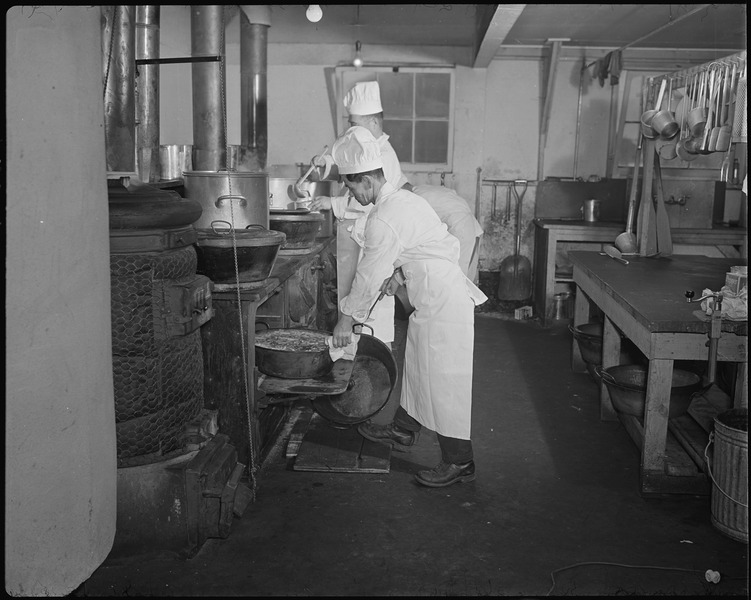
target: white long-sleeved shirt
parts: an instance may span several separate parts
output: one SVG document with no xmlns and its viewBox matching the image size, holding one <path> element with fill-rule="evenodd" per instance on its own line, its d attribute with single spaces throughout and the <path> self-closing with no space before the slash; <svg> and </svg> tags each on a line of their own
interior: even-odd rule
<svg viewBox="0 0 751 600">
<path fill-rule="evenodd" d="M 446 224 L 442 223 L 435 211 L 424 198 L 405 190 L 395 188 L 391 183 L 385 182 L 366 220 L 363 235 L 363 252 L 349 294 L 340 301 L 341 311 L 359 321 L 363 320 L 378 294 L 383 281 L 390 276 L 395 268 L 414 260 L 441 259 L 457 263 L 459 256 L 459 241 L 448 232 Z"/>
</svg>

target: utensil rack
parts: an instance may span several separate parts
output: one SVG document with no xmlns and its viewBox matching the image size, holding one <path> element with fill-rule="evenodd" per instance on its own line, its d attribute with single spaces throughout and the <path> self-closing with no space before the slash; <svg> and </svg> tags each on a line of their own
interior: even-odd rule
<svg viewBox="0 0 751 600">
<path fill-rule="evenodd" d="M 672 90 L 687 84 L 690 77 L 694 75 L 729 66 L 737 66 L 739 72 L 746 67 L 747 51 L 742 51 L 693 67 L 683 69 L 655 77 L 649 77 L 647 85 L 647 96 L 653 96 L 656 89 L 660 87 L 664 81 L 672 82 Z M 654 169 L 648 167 L 652 162 L 652 157 L 655 152 L 655 140 L 645 139 L 643 160 L 645 166 L 643 175 L 641 201 L 647 201 L 652 195 Z M 651 250 L 647 251 L 648 242 L 647 221 L 643 222 L 639 221 L 637 225 L 637 238 L 639 246 L 639 254 L 645 256 L 650 254 Z M 731 98 L 722 102 L 730 104 L 736 101 L 737 90 L 731 85 Z M 660 197 L 657 202 L 663 202 Z"/>
</svg>

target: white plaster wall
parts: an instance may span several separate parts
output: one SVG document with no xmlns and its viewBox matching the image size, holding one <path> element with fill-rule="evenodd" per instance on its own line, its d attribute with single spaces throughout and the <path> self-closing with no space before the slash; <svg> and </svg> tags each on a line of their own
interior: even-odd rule
<svg viewBox="0 0 751 600">
<path fill-rule="evenodd" d="M 116 514 L 116 455 L 110 317 L 109 235 L 102 92 L 102 60 L 99 7 L 11 7 L 6 14 L 7 169 L 5 515 L 5 592 L 21 596 L 66 595 L 85 581 L 109 553 L 114 538 Z"/>
</svg>

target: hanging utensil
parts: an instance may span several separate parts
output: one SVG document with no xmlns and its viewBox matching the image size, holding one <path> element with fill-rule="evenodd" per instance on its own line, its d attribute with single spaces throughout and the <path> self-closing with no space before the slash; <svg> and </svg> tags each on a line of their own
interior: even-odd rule
<svg viewBox="0 0 751 600">
<path fill-rule="evenodd" d="M 724 116 L 716 144 L 716 151 L 725 152 L 729 150 L 731 138 L 734 114 L 734 110 L 731 110 L 731 101 L 733 82 L 736 76 L 736 65 L 733 63 L 732 72 L 729 78 L 726 76 L 725 89 L 726 95 L 723 104 L 723 114 Z"/>
<path fill-rule="evenodd" d="M 717 142 L 721 127 L 721 119 L 723 91 L 723 75 L 722 70 L 718 68 L 716 75 L 716 95 L 717 93 L 714 115 L 713 127 L 712 127 L 708 144 L 708 149 L 710 153 L 717 151 Z"/>
<path fill-rule="evenodd" d="M 699 75 L 698 91 L 695 85 L 695 95 L 696 103 L 693 109 L 689 112 L 688 119 L 688 125 L 691 135 L 695 137 L 699 137 L 703 134 L 706 123 L 707 115 L 707 108 L 705 104 L 705 88 L 707 77 L 706 71 Z"/>
<path fill-rule="evenodd" d="M 673 249 L 670 226 L 669 220 L 665 205 L 664 198 L 660 160 L 659 156 L 655 153 L 654 162 L 655 177 L 654 182 L 656 194 L 655 204 L 656 214 L 656 220 L 655 224 L 657 243 L 657 250 L 661 256 L 667 256 L 672 255 Z"/>
<path fill-rule="evenodd" d="M 297 180 L 293 186 L 293 190 L 295 194 L 299 198 L 306 198 L 309 196 L 309 192 L 307 190 L 303 190 L 301 186 L 305 181 L 312 171 L 316 168 L 316 164 L 311 164 L 308 170 Z M 328 145 L 325 145 L 322 152 L 321 156 L 327 155 L 328 150 Z"/>
<path fill-rule="evenodd" d="M 660 93 L 656 107 L 658 111 L 652 119 L 651 124 L 656 133 L 664 140 L 668 140 L 674 137 L 678 133 L 679 127 L 675 120 L 673 112 L 670 109 L 672 98 L 672 79 L 663 78 Z M 669 84 L 666 106 L 662 108 L 663 95 L 668 82 Z"/>
<path fill-rule="evenodd" d="M 515 255 L 504 258 L 500 266 L 500 280 L 498 294 L 499 300 L 527 300 L 531 295 L 531 265 L 529 260 L 520 254 L 522 203 L 528 184 L 527 180 L 515 180 L 512 189 L 516 199 Z M 517 190 L 520 185 L 523 188 L 520 195 Z"/>
<path fill-rule="evenodd" d="M 707 120 L 706 124 L 704 128 L 704 133 L 699 151 L 702 154 L 709 154 L 709 145 L 711 134 L 713 128 L 714 110 L 714 104 L 716 103 L 717 93 L 717 89 L 715 85 L 715 78 L 714 73 L 709 75 L 709 83 L 710 97 Z"/>
<path fill-rule="evenodd" d="M 617 236 L 614 242 L 616 247 L 623 253 L 632 253 L 636 252 L 638 245 L 636 236 L 633 232 L 637 198 L 639 174 L 642 150 L 643 136 L 639 135 L 636 153 L 634 161 L 634 169 L 632 183 L 629 198 L 628 209 L 626 223 L 626 230 Z"/>
<path fill-rule="evenodd" d="M 692 109 L 693 103 L 691 96 L 688 93 L 687 87 L 687 93 L 684 98 L 687 102 L 683 107 L 680 121 L 681 131 L 678 142 L 676 145 L 676 154 L 683 162 L 690 162 L 698 158 L 698 154 L 691 151 L 689 144 L 691 140 L 688 122 L 688 115 Z"/>
<path fill-rule="evenodd" d="M 505 210 L 505 214 L 503 222 L 505 224 L 509 224 L 511 217 L 511 186 L 507 184 L 507 192 Z"/>
<path fill-rule="evenodd" d="M 657 114 L 657 110 L 651 109 L 646 109 L 641 116 L 641 131 L 643 136 L 650 139 L 656 138 L 657 134 L 652 127 L 652 119 Z M 644 78 L 642 81 L 642 97 L 644 100 L 646 107 L 649 107 L 651 103 L 653 90 L 653 79 L 649 77 L 649 82 Z"/>
</svg>

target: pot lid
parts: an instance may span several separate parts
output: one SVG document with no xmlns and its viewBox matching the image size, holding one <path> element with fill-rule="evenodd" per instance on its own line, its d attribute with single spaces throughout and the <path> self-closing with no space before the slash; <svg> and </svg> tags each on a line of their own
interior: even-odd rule
<svg viewBox="0 0 751 600">
<path fill-rule="evenodd" d="M 234 243 L 239 247 L 270 246 L 283 244 L 286 240 L 286 235 L 282 232 L 267 229 L 260 225 L 250 225 L 244 229 L 234 229 Z M 209 247 L 233 247 L 233 236 L 230 227 L 214 223 L 213 229 L 197 229 L 198 245 Z"/>
<path fill-rule="evenodd" d="M 280 214 L 280 212 L 270 211 L 269 218 L 270 222 L 279 221 L 324 221 L 326 216 L 319 212 L 307 212 L 303 214 Z M 292 211 L 284 211 L 287 213 L 292 213 Z"/>
</svg>

